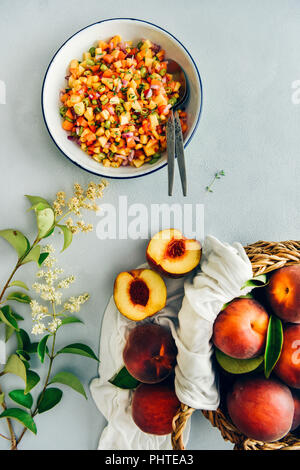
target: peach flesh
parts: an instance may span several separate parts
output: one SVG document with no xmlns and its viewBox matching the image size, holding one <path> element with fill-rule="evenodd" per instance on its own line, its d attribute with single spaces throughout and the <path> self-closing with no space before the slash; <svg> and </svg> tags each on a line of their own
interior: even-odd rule
<svg viewBox="0 0 300 470">
<path fill-rule="evenodd" d="M 180 405 L 180 403 L 175 393 L 174 384 L 168 380 L 158 384 L 152 385 L 146 384 L 142 384 L 138 386 L 133 395 L 132 406 L 132 417 L 135 423 L 143 432 L 158 435 L 164 435 L 172 433 L 172 421 L 178 410 Z"/>
<path fill-rule="evenodd" d="M 227 408 L 232 421 L 238 429 L 248 437 L 257 440 L 267 442 L 272 442 L 280 439 L 286 435 L 290 430 L 292 425 L 294 414 L 294 401 L 289 388 L 280 382 L 274 379 L 266 379 L 260 376 L 255 377 L 247 377 L 236 381 L 231 392 L 227 394 Z"/>
<path fill-rule="evenodd" d="M 169 277 L 178 278 L 183 276 L 189 273 L 200 264 L 201 252 L 201 246 L 199 242 L 195 240 L 185 238 L 179 230 L 173 229 L 165 229 L 153 236 L 147 247 L 146 253 L 147 261 L 152 268 L 164 275 Z"/>
<path fill-rule="evenodd" d="M 114 285 L 114 300 L 117 307 L 121 314 L 134 321 L 140 321 L 155 314 L 165 306 L 167 294 L 166 286 L 161 276 L 153 270 L 147 269 L 136 269 L 136 270 L 121 272 L 116 278 Z"/>
<path fill-rule="evenodd" d="M 289 386 L 296 389 L 300 389 L 300 325 L 296 324 L 289 324 L 285 326 L 283 334 L 283 346 L 281 354 L 279 359 L 276 365 L 274 370 L 277 376 L 282 380 Z"/>
<path fill-rule="evenodd" d="M 123 353 L 123 357 L 125 365 L 130 374 L 138 380 L 144 383 L 158 383 L 165 379 L 171 372 L 175 366 L 177 351 L 176 345 L 171 333 L 167 328 L 153 323 L 143 324 L 137 326 L 129 333 Z"/>
<path fill-rule="evenodd" d="M 236 299 L 229 304 L 224 310 L 220 312 L 214 324 L 213 331 L 213 342 L 216 347 L 229 356 L 238 359 L 247 359 L 255 357 L 262 353 L 264 349 L 268 324 L 269 318 L 267 313 L 263 307 L 256 301 L 252 299 Z"/>
</svg>

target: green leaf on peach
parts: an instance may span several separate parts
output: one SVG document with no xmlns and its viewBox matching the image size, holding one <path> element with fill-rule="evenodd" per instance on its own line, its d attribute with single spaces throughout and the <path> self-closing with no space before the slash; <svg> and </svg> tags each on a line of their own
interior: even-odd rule
<svg viewBox="0 0 300 470">
<path fill-rule="evenodd" d="M 254 358 L 248 359 L 239 359 L 233 358 L 227 355 L 218 349 L 215 349 L 215 354 L 217 361 L 222 368 L 226 371 L 232 374 L 242 374 L 251 372 L 258 368 L 262 363 L 264 359 L 263 355 Z"/>
<path fill-rule="evenodd" d="M 119 388 L 124 389 L 134 389 L 141 383 L 136 379 L 128 372 L 128 371 L 125 366 L 109 381 L 109 382 Z"/>
<path fill-rule="evenodd" d="M 277 362 L 280 356 L 282 350 L 283 340 L 283 332 L 282 323 L 280 319 L 274 315 L 271 315 L 269 320 L 266 343 L 264 365 L 264 369 L 265 377 L 269 378 L 271 373 Z"/>
</svg>

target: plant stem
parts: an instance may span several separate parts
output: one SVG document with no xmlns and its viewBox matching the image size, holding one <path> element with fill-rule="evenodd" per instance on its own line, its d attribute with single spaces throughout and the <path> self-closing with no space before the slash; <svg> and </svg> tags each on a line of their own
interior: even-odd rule
<svg viewBox="0 0 300 470">
<path fill-rule="evenodd" d="M 0 295 L 0 301 L 2 300 L 3 296 L 5 293 L 6 289 L 7 289 L 9 284 L 15 273 L 20 266 L 19 261 L 18 261 L 16 265 L 8 279 L 4 286 L 2 291 Z"/>
<path fill-rule="evenodd" d="M 10 435 L 11 446 L 11 450 L 17 450 L 17 443 L 16 438 L 12 424 L 12 423 L 10 418 L 6 418 Z M 8 409 L 4 400 L 1 405 L 3 409 L 4 410 Z M 0 385 L 0 393 L 2 393 L 2 390 Z M 6 437 L 1 434 L 1 437 Z"/>
<path fill-rule="evenodd" d="M 0 295 L 0 301 L 1 301 L 5 293 L 7 288 L 8 288 L 9 284 L 13 277 L 16 272 L 22 264 L 22 262 L 24 259 L 39 242 L 40 240 L 37 236 L 36 238 L 28 251 L 23 256 L 19 258 L 16 265 L 13 270 L 4 286 Z"/>
<path fill-rule="evenodd" d="M 28 251 L 23 256 L 18 259 L 17 263 L 5 284 L 1 292 L 0 297 L 0 301 L 1 301 L 9 285 L 9 284 L 13 277 L 16 272 L 22 264 L 23 259 L 27 256 L 34 247 L 35 246 L 39 243 L 40 240 L 37 236 L 36 238 Z M 11 448 L 11 450 L 17 450 L 17 442 L 12 423 L 10 418 L 6 418 L 10 434 Z M 2 407 L 5 411 L 7 408 L 5 401 L 3 401 L 2 406 Z M 1 386 L 0 387 L 0 393 L 2 393 Z M 2 435 L 1 435 L 1 437 L 6 437 Z"/>
<path fill-rule="evenodd" d="M 49 357 L 50 358 L 47 376 L 45 380 L 44 386 L 34 409 L 31 414 L 32 417 L 36 417 L 35 416 L 38 412 L 38 407 L 45 393 L 49 380 L 52 368 L 53 361 L 55 357 L 54 351 L 56 336 L 56 332 L 54 332 L 53 335 L 53 339 L 51 353 Z M 28 428 L 24 427 L 19 437 L 16 441 L 16 446 L 19 444 L 25 434 Z M 14 450 L 14 448 L 11 449 Z"/>
</svg>

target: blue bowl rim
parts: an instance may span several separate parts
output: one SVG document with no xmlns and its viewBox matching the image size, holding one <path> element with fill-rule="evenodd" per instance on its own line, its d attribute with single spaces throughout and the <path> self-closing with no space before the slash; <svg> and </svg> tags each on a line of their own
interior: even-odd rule
<svg viewBox="0 0 300 470">
<path fill-rule="evenodd" d="M 97 176 L 112 179 L 128 179 L 137 178 L 149 175 L 163 168 L 167 165 L 167 162 L 159 167 L 152 170 L 146 173 L 129 176 L 110 176 L 98 173 L 88 169 L 71 159 L 60 147 L 51 133 L 46 120 L 43 103 L 44 89 L 45 83 L 48 73 L 48 71 L 52 63 L 56 56 L 66 43 L 71 39 L 82 31 L 94 25 L 110 21 L 127 20 L 144 23 L 155 27 L 159 29 L 170 36 L 178 42 L 190 58 L 196 70 L 199 82 L 200 92 L 200 107 L 196 123 L 192 133 L 189 138 L 184 144 L 184 148 L 186 148 L 192 139 L 198 127 L 202 112 L 203 102 L 203 89 L 202 82 L 199 70 L 193 58 L 185 46 L 170 32 L 154 23 L 144 20 L 133 18 L 119 17 L 121 18 L 110 18 L 98 21 L 82 28 L 69 37 L 58 49 L 53 56 L 46 70 L 42 84 L 41 97 L 41 103 L 43 119 L 48 132 L 53 142 L 63 155 L 74 164 L 80 168 L 88 172 Z"/>
</svg>

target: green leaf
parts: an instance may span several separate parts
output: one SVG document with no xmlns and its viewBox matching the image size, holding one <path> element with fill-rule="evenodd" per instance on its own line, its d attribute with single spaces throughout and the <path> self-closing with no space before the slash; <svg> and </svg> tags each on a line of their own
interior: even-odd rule
<svg viewBox="0 0 300 470">
<path fill-rule="evenodd" d="M 269 281 L 268 282 L 268 278 L 266 274 L 262 274 L 262 275 L 257 276 L 245 282 L 245 283 L 241 288 L 242 291 L 245 287 L 252 287 L 254 288 L 263 287 L 267 285 Z"/>
<path fill-rule="evenodd" d="M 25 195 L 31 203 L 32 205 L 32 207 L 38 205 L 39 203 L 43 203 L 45 206 L 46 207 L 51 207 L 50 203 L 45 199 L 39 196 L 37 196 Z"/>
<path fill-rule="evenodd" d="M 221 367 L 226 371 L 232 374 L 242 374 L 250 372 L 258 368 L 264 359 L 263 355 L 255 358 L 249 359 L 236 359 L 228 356 L 218 349 L 216 347 L 215 352 L 216 358 Z"/>
<path fill-rule="evenodd" d="M 24 319 L 24 317 L 23 317 L 17 313 L 15 312 L 11 309 L 11 315 L 18 321 L 23 321 Z"/>
<path fill-rule="evenodd" d="M 38 342 L 35 342 L 28 345 L 26 349 L 29 354 L 33 354 L 37 353 Z"/>
<path fill-rule="evenodd" d="M 38 403 L 39 401 L 38 407 L 38 412 L 41 413 L 48 411 L 59 403 L 62 397 L 63 393 L 60 389 L 56 388 L 47 388 L 45 391 L 43 396 L 40 402 L 39 402 L 40 397 L 39 396 Z"/>
<path fill-rule="evenodd" d="M 125 366 L 108 382 L 122 389 L 134 389 L 138 386 L 140 382 L 133 377 L 131 375 L 128 371 Z"/>
<path fill-rule="evenodd" d="M 46 260 L 49 255 L 49 253 L 48 252 L 44 252 L 42 253 L 41 253 L 39 257 L 38 264 L 40 266 L 42 266 L 43 262 Z"/>
<path fill-rule="evenodd" d="M 26 294 L 25 294 L 22 292 L 14 291 L 16 292 L 12 292 L 7 296 L 7 300 L 13 300 L 22 303 L 29 303 L 31 302 L 31 298 Z"/>
<path fill-rule="evenodd" d="M 5 325 L 5 342 L 7 342 L 15 331 L 16 331 L 15 329 L 7 325 Z"/>
<path fill-rule="evenodd" d="M 22 264 L 25 264 L 31 262 L 35 262 L 38 264 L 40 256 L 40 246 L 37 245 L 29 251 L 29 252 L 22 262 Z"/>
<path fill-rule="evenodd" d="M 39 238 L 43 238 L 47 236 L 50 231 L 53 227 L 55 220 L 54 212 L 52 208 L 48 207 L 47 208 L 40 210 L 36 211 L 37 221 L 38 230 L 38 234 Z"/>
<path fill-rule="evenodd" d="M 37 348 L 37 352 L 39 356 L 41 363 L 45 362 L 44 361 L 46 350 L 46 344 L 48 339 L 50 335 L 49 334 L 45 336 L 44 336 L 38 344 Z"/>
<path fill-rule="evenodd" d="M 9 358 L 4 368 L 4 373 L 11 373 L 18 376 L 23 379 L 26 384 L 26 377 L 27 379 L 26 372 L 26 368 L 24 364 L 20 358 L 15 354 L 12 354 Z"/>
<path fill-rule="evenodd" d="M 44 239 L 49 237 L 54 232 L 55 226 L 55 224 L 52 229 L 43 237 Z"/>
<path fill-rule="evenodd" d="M 15 286 L 20 287 L 26 290 L 29 290 L 28 286 L 22 281 L 15 280 L 10 283 L 9 287 Z"/>
<path fill-rule="evenodd" d="M 239 296 L 238 298 L 251 298 L 252 300 L 253 296 L 251 293 L 247 293 L 249 294 Z M 225 303 L 222 308 L 221 311 L 222 311 L 228 307 L 232 301 L 228 301 L 230 302 Z"/>
<path fill-rule="evenodd" d="M 23 361 L 28 361 L 30 360 L 30 356 L 29 355 L 26 351 L 17 349 L 16 352 L 16 353 L 20 358 Z"/>
<path fill-rule="evenodd" d="M 28 352 L 29 352 L 28 349 L 30 345 L 30 340 L 29 336 L 25 330 L 21 329 L 20 329 L 17 334 L 18 344 L 18 349 L 22 349 Z"/>
<path fill-rule="evenodd" d="M 64 237 L 64 243 L 63 247 L 61 251 L 62 252 L 70 245 L 72 241 L 73 235 L 70 229 L 65 225 L 56 225 L 62 230 Z"/>
<path fill-rule="evenodd" d="M 35 434 L 37 433 L 36 425 L 35 424 L 32 418 L 29 413 L 28 413 L 24 410 L 17 408 L 10 408 L 5 410 L 1 415 L 0 413 L 0 418 L 11 418 L 19 421 L 28 429 Z"/>
<path fill-rule="evenodd" d="M 16 320 L 12 314 L 10 306 L 6 305 L 7 306 L 3 306 L 0 310 L 0 319 L 7 325 L 15 329 L 15 330 L 19 330 L 18 324 Z"/>
<path fill-rule="evenodd" d="M 60 326 L 67 324 L 76 323 L 83 323 L 83 321 L 77 317 L 75 316 L 67 316 L 69 317 L 61 318 L 62 322 Z"/>
<path fill-rule="evenodd" d="M 33 403 L 33 399 L 30 393 L 29 393 L 25 395 L 23 389 L 17 389 L 12 391 L 8 394 L 11 399 L 20 405 L 25 407 L 29 409 L 31 409 Z"/>
<path fill-rule="evenodd" d="M 266 378 L 270 378 L 269 377 L 279 358 L 281 353 L 283 342 L 283 333 L 282 322 L 277 316 L 271 315 L 268 326 L 266 343 L 265 354 L 264 371 Z"/>
<path fill-rule="evenodd" d="M 87 345 L 79 343 L 75 343 L 67 346 L 58 351 L 57 354 L 61 354 L 65 353 L 76 354 L 80 355 L 94 359 L 98 362 L 98 359 L 92 350 Z"/>
<path fill-rule="evenodd" d="M 30 365 L 30 364 L 27 360 L 23 359 L 22 360 L 22 361 L 27 371 L 28 369 L 29 371 Z"/>
<path fill-rule="evenodd" d="M 2 405 L 2 402 L 3 404 L 5 398 L 5 394 L 3 393 L 1 393 L 0 396 L 0 405 Z"/>
<path fill-rule="evenodd" d="M 73 374 L 69 372 L 65 372 L 63 371 L 58 373 L 53 377 L 49 383 L 51 384 L 56 383 L 60 383 L 66 385 L 70 387 L 82 395 L 87 399 L 87 397 L 83 386 L 79 379 Z"/>
<path fill-rule="evenodd" d="M 16 251 L 18 255 L 18 258 L 20 258 L 25 255 L 25 254 L 30 247 L 30 244 L 28 240 L 20 231 L 11 229 L 6 229 L 8 230 L 1 230 L 0 232 L 0 236 L 6 240 Z"/>
<path fill-rule="evenodd" d="M 26 377 L 27 375 L 26 386 L 24 392 L 24 394 L 26 394 L 30 392 L 38 383 L 40 380 L 40 378 L 38 374 L 33 371 L 29 369 L 27 370 L 26 371 Z"/>
</svg>

